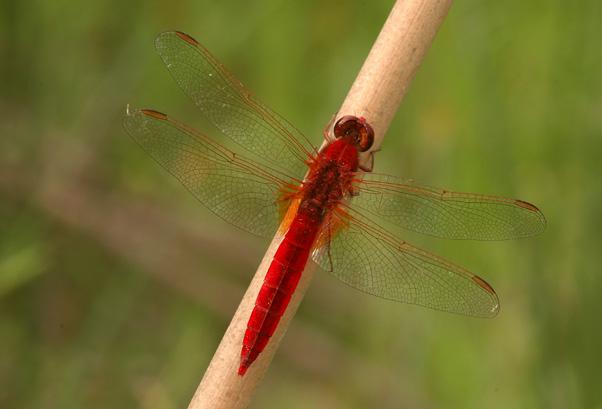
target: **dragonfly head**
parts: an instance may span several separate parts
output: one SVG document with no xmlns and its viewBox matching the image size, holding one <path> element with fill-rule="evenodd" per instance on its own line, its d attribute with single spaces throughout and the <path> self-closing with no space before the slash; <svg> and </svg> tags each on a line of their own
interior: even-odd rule
<svg viewBox="0 0 602 409">
<path fill-rule="evenodd" d="M 366 122 L 365 118 L 361 117 L 359 118 L 351 115 L 347 115 L 340 118 L 336 123 L 334 127 L 334 134 L 336 138 L 350 138 L 353 143 L 358 149 L 361 152 L 365 152 L 372 146 L 374 139 L 374 132 L 371 126 Z"/>
</svg>

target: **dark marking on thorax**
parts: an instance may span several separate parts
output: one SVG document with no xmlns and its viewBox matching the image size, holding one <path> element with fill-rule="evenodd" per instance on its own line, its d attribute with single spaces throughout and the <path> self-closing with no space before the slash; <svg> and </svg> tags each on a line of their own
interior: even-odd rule
<svg viewBox="0 0 602 409">
<path fill-rule="evenodd" d="M 300 205 L 300 210 L 306 212 L 315 220 L 322 220 L 327 211 L 334 207 L 345 197 L 351 193 L 351 181 L 357 170 L 357 153 L 354 151 L 348 151 L 349 147 L 345 145 L 327 147 L 315 160 L 315 165 L 305 181 L 305 186 L 303 198 Z M 350 154 L 355 155 L 351 161 L 345 156 Z"/>
</svg>

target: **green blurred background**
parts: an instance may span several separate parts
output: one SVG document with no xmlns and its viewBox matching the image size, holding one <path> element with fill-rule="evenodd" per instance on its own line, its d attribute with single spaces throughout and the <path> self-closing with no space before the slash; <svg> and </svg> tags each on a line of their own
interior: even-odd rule
<svg viewBox="0 0 602 409">
<path fill-rule="evenodd" d="M 323 126 L 342 101 L 391 6 L 393 1 L 196 1 L 168 2 L 131 0 L 99 2 L 7 0 L 0 5 L 0 408 L 181 408 L 186 407 L 268 243 L 236 230 L 204 209 L 125 134 L 120 123 L 127 103 L 151 107 L 203 127 L 192 103 L 181 93 L 153 50 L 154 35 L 167 29 L 180 29 L 199 39 L 266 103 L 292 121 L 319 145 Z M 541 206 L 549 222 L 543 236 L 511 242 L 451 242 L 407 233 L 403 237 L 478 272 L 496 288 L 501 298 L 502 312 L 493 320 L 472 319 L 389 302 L 357 292 L 324 273 L 317 275 L 254 400 L 253 408 L 602 408 L 601 346 L 602 276 L 599 272 L 602 228 L 602 96 L 601 53 L 602 1 L 487 1 L 457 0 L 426 58 L 377 157 L 376 169 L 435 186 L 521 198 Z"/>
</svg>

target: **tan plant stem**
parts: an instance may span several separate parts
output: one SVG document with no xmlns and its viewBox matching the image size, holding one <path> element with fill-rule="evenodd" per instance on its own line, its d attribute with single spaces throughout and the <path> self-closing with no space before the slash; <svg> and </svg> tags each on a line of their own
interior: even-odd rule
<svg viewBox="0 0 602 409">
<path fill-rule="evenodd" d="M 381 31 L 337 115 L 353 115 L 365 117 L 375 130 L 375 150 L 379 147 L 393 117 L 420 64 L 451 4 L 452 0 L 397 0 Z M 265 373 L 284 334 L 299 305 L 316 269 L 313 263 L 308 264 L 277 330 L 265 349 L 251 366 L 243 378 L 237 374 L 243 337 L 250 314 L 270 263 L 282 237 L 277 235 L 270 245 L 229 326 L 188 408 L 193 409 L 207 408 L 218 409 L 243 408 L 247 407 L 257 386 Z"/>
</svg>

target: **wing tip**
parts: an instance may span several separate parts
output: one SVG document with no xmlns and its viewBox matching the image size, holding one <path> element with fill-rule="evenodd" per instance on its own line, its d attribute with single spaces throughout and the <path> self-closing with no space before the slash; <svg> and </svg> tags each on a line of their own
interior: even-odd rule
<svg viewBox="0 0 602 409">
<path fill-rule="evenodd" d="M 471 278 L 474 282 L 490 294 L 494 296 L 496 296 L 495 290 L 494 290 L 492 286 L 483 279 L 477 275 L 473 275 Z"/>
<path fill-rule="evenodd" d="M 139 109 L 130 107 L 130 103 L 126 105 L 125 113 L 122 123 L 125 129 L 129 134 L 133 121 L 135 121 L 136 116 L 140 111 Z"/>
<path fill-rule="evenodd" d="M 496 317 L 499 314 L 500 308 L 499 302 L 497 302 L 486 312 L 482 314 L 474 315 L 475 317 L 479 318 L 492 319 Z"/>
<path fill-rule="evenodd" d="M 156 119 L 163 120 L 167 120 L 168 118 L 169 117 L 165 114 L 161 112 L 155 110 L 149 109 L 141 109 L 138 111 L 145 115 Z"/>
<path fill-rule="evenodd" d="M 199 44 L 194 38 L 187 34 L 180 31 L 174 31 L 174 32 L 179 38 L 188 43 L 194 46 L 198 46 Z"/>
<path fill-rule="evenodd" d="M 161 51 L 168 47 L 170 43 L 178 38 L 186 43 L 195 47 L 199 47 L 200 43 L 191 36 L 185 33 L 180 31 L 175 30 L 173 31 L 166 31 L 159 33 L 155 39 L 155 48 L 159 51 Z"/>
<path fill-rule="evenodd" d="M 538 223 L 537 227 L 533 230 L 528 233 L 530 234 L 525 234 L 526 237 L 533 236 L 542 233 L 546 229 L 547 223 L 546 218 L 538 207 L 533 204 L 519 199 L 515 199 L 514 202 L 515 205 L 532 213 L 538 219 Z"/>
<path fill-rule="evenodd" d="M 486 281 L 482 278 L 476 275 L 471 276 L 471 280 L 486 292 L 490 297 L 494 301 L 489 310 L 481 316 L 488 318 L 493 318 L 498 314 L 500 309 L 499 300 L 495 291 L 491 285 Z"/>
<path fill-rule="evenodd" d="M 541 212 L 538 207 L 530 203 L 519 199 L 515 199 L 515 204 L 520 207 L 524 208 L 535 213 L 541 213 Z"/>
</svg>

